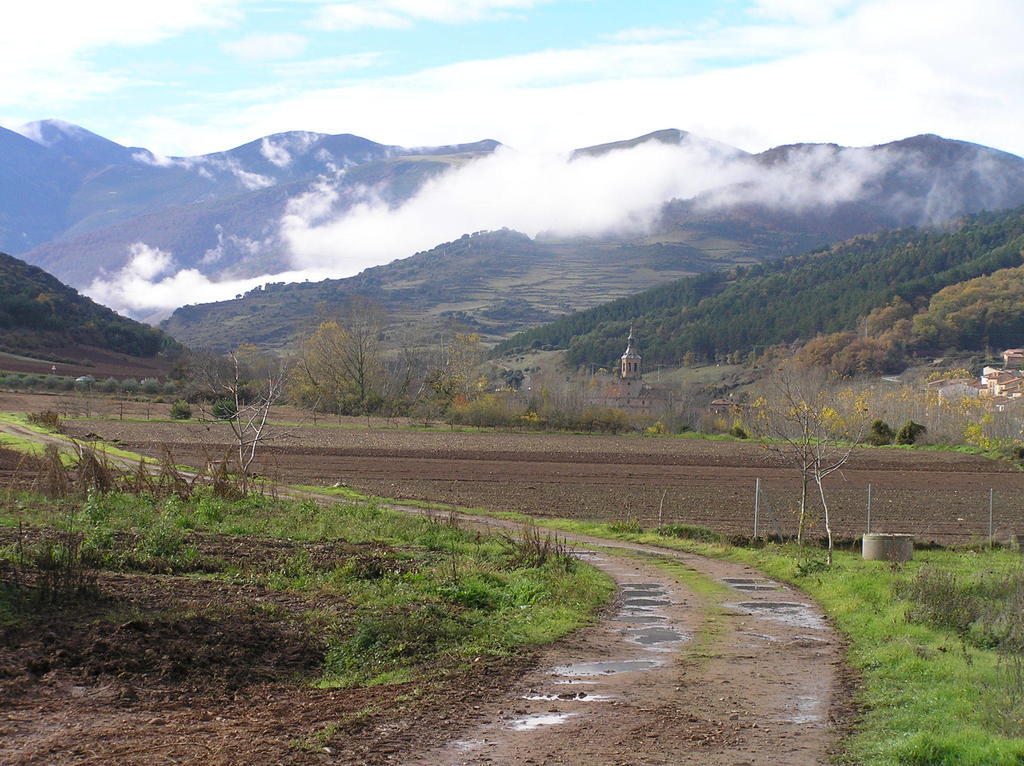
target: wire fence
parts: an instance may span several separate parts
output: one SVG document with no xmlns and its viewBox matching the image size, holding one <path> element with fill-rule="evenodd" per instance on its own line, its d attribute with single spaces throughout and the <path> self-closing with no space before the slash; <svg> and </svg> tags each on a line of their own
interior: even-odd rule
<svg viewBox="0 0 1024 766">
<path fill-rule="evenodd" d="M 830 520 L 834 536 L 842 538 L 858 538 L 866 533 L 893 533 L 912 534 L 918 541 L 948 544 L 985 543 L 1008 543 L 1013 535 L 1024 535 L 1024 493 L 1011 488 L 948 488 L 932 486 L 926 489 L 894 488 L 869 484 L 865 487 L 831 489 L 827 494 Z M 770 487 L 759 481 L 752 492 L 751 533 L 756 536 L 795 536 L 799 522 L 799 492 L 790 488 Z M 807 506 L 808 533 L 814 536 L 825 534 L 823 505 L 812 484 Z"/>
<path fill-rule="evenodd" d="M 918 478 L 916 487 L 896 487 L 873 484 L 829 486 L 826 495 L 833 534 L 836 539 L 855 540 L 867 532 L 912 534 L 921 543 L 933 542 L 948 545 L 1008 543 L 1012 535 L 1024 535 L 1024 475 L 1010 473 L 981 476 L 956 488 L 927 483 L 927 476 Z M 678 486 L 640 490 L 628 498 L 630 508 L 642 509 L 632 516 L 645 530 L 664 524 L 695 524 L 734 536 L 790 539 L 797 535 L 799 523 L 800 489 L 799 481 L 751 478 L 746 486 L 732 482 L 716 487 Z M 826 536 L 822 503 L 812 481 L 808 487 L 804 535 L 812 539 Z M 992 479 L 992 486 L 984 486 L 985 479 Z"/>
</svg>

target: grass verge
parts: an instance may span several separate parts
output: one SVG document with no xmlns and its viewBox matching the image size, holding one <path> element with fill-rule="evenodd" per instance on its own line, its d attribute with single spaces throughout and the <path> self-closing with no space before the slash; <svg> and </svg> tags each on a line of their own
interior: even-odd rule
<svg viewBox="0 0 1024 766">
<path fill-rule="evenodd" d="M 985 639 L 971 640 L 972 626 L 962 631 L 918 617 L 925 606 L 912 597 L 913 584 L 931 570 L 946 573 L 963 583 L 958 594 L 947 588 L 945 598 L 971 599 L 978 583 L 1018 579 L 1024 576 L 1020 554 L 1004 550 L 941 550 L 917 552 L 913 561 L 899 567 L 864 560 L 856 553 L 838 551 L 832 568 L 826 568 L 819 551 L 771 545 L 760 548 L 743 548 L 662 537 L 651 533 L 616 532 L 609 524 L 545 520 L 543 526 L 566 531 L 662 546 L 747 563 L 773 577 L 796 585 L 818 601 L 848 643 L 847 661 L 858 673 L 862 682 L 857 701 L 864 712 L 838 758 L 841 763 L 862 766 L 1019 766 L 1024 763 L 1024 682 L 1020 658 L 986 645 Z M 1004 634 L 1015 628 L 1003 625 Z"/>
<path fill-rule="evenodd" d="M 664 535 L 641 531 L 627 525 L 539 518 L 536 523 L 545 528 L 600 538 L 648 544 L 742 562 L 754 566 L 770 576 L 793 584 L 816 599 L 848 642 L 847 660 L 862 681 L 856 699 L 864 714 L 844 744 L 837 762 L 861 766 L 1019 766 L 1024 763 L 1024 664 L 1019 653 L 1000 650 L 997 641 L 1024 643 L 1020 625 L 1024 620 L 1020 590 L 1001 596 L 1010 601 L 981 628 L 960 612 L 942 622 L 928 613 L 949 612 L 953 607 L 922 602 L 920 581 L 934 580 L 936 571 L 953 584 L 931 598 L 965 606 L 984 594 L 1007 590 L 999 584 L 1024 582 L 1024 566 L 1019 553 L 998 549 L 917 551 L 914 560 L 898 567 L 864 560 L 857 553 L 837 551 L 833 567 L 825 568 L 823 551 L 789 545 L 746 548 L 701 541 L 701 530 L 668 529 Z M 518 520 L 529 518 L 518 514 L 481 512 L 485 515 Z M 424 507 L 428 503 L 402 503 Z M 686 585 L 701 587 L 699 580 Z"/>
<path fill-rule="evenodd" d="M 134 571 L 185 574 L 308 594 L 312 603 L 344 606 L 316 619 L 326 643 L 322 670 L 316 681 L 321 686 L 359 686 L 401 682 L 486 659 L 512 656 L 530 647 L 548 643 L 588 622 L 615 590 L 607 576 L 569 556 L 551 540 L 528 530 L 521 536 L 487 536 L 457 527 L 450 519 L 411 517 L 369 503 L 320 503 L 252 496 L 231 502 L 202 489 L 186 500 L 114 493 L 52 500 L 26 493 L 8 492 L 0 509 L 0 525 L 36 531 L 29 546 L 21 542 L 0 548 L 1 571 L 15 571 L 19 577 L 0 583 L 0 623 L 14 623 L 44 605 L 20 597 L 12 582 L 35 593 L 42 570 L 56 558 L 65 567 L 69 540 L 74 539 L 74 565 L 94 571 Z M 69 592 L 46 598 L 48 605 L 77 595 Z"/>
</svg>

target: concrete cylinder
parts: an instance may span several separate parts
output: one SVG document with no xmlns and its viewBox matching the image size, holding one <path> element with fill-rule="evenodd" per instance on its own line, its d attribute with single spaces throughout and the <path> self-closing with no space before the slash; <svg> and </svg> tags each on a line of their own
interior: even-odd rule
<svg viewBox="0 0 1024 766">
<path fill-rule="evenodd" d="M 903 562 L 912 560 L 913 550 L 913 535 L 905 534 L 872 533 L 863 535 L 862 546 L 863 560 L 871 560 L 893 562 Z"/>
</svg>

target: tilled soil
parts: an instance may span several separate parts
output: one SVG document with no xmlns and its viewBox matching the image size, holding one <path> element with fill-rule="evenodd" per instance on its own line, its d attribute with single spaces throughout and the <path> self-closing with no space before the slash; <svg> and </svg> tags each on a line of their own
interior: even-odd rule
<svg viewBox="0 0 1024 766">
<path fill-rule="evenodd" d="M 483 432 L 413 431 L 305 426 L 284 430 L 262 450 L 261 468 L 267 475 L 291 483 L 345 485 L 369 494 L 552 517 L 637 521 L 647 528 L 660 523 L 699 524 L 726 534 L 748 536 L 753 532 L 756 481 L 761 480 L 758 526 L 759 534 L 795 535 L 800 475 L 757 444 L 747 442 L 618 436 Z M 854 539 L 866 531 L 912 533 L 921 541 L 964 543 L 988 537 L 990 489 L 992 494 L 994 536 L 1002 540 L 1024 528 L 1024 473 L 1009 463 L 951 451 L 855 449 L 847 466 L 827 480 L 834 532 L 840 538 Z M 210 456 L 222 456 L 230 445 L 225 426 L 211 423 L 158 424 L 88 422 L 72 424 L 72 432 L 120 440 L 128 447 L 156 456 L 166 443 L 179 461 L 201 464 Z M 810 535 L 824 535 L 820 506 L 812 485 Z M 870 525 L 867 506 L 869 486 L 872 499 Z"/>
<path fill-rule="evenodd" d="M 349 605 L 320 597 L 248 585 L 170 575 L 98 573 L 96 595 L 41 611 L 28 624 L 0 629 L 0 764 L 302 764 L 313 763 L 372 764 L 439 740 L 445 728 L 465 719 L 465 701 L 501 694 L 520 674 L 527 659 L 483 662 L 469 669 L 440 668 L 441 675 L 433 681 L 365 689 L 316 689 L 310 683 L 321 671 L 328 634 L 317 621 L 328 615 L 344 624 Z M 252 539 L 233 539 L 220 546 L 208 545 L 225 558 L 235 555 L 257 558 L 269 551 Z"/>
<path fill-rule="evenodd" d="M 468 670 L 442 667 L 433 682 L 349 690 L 321 690 L 309 686 L 323 662 L 326 635 L 315 622 L 329 614 L 331 626 L 345 625 L 348 605 L 313 595 L 273 591 L 257 585 L 158 573 L 97 574 L 98 598 L 80 597 L 73 606 L 42 611 L 29 624 L 0 633 L 0 762 L 15 764 L 287 763 L 400 764 L 749 764 L 824 764 L 848 713 L 841 682 L 841 646 L 819 611 L 798 593 L 773 583 L 769 592 L 743 590 L 739 582 L 760 576 L 747 567 L 639 546 L 612 544 L 637 554 L 667 556 L 718 580 L 735 579 L 735 604 L 704 601 L 649 563 L 605 555 L 592 560 L 615 578 L 621 589 L 618 608 L 595 625 L 555 644 L 539 658 L 479 663 Z M 269 567 L 298 551 L 299 542 L 193 535 L 205 571 L 248 558 Z M 312 560 L 328 565 L 345 556 L 372 566 L 382 558 L 374 547 L 326 542 L 302 547 Z M 629 666 L 622 672 L 603 670 L 605 662 Z M 644 633 L 650 627 L 678 632 L 666 642 L 664 632 Z M 651 626 L 646 620 L 664 617 L 670 623 Z M 772 619 L 780 604 L 788 620 Z"/>
</svg>

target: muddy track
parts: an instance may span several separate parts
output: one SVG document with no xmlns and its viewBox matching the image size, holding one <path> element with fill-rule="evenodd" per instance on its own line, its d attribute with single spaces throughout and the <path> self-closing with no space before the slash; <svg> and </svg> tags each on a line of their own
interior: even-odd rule
<svg viewBox="0 0 1024 766">
<path fill-rule="evenodd" d="M 391 763 L 454 766 L 484 764 L 681 764 L 757 766 L 782 763 L 793 766 L 827 763 L 851 711 L 841 680 L 846 676 L 840 640 L 819 609 L 805 595 L 747 566 L 659 548 L 570 534 L 565 537 L 585 559 L 611 576 L 619 587 L 615 605 L 599 622 L 548 649 L 535 670 L 522 678 L 513 695 L 474 707 L 475 725 L 450 734 L 443 745 L 415 756 L 396 757 Z M 512 523 L 461 515 L 459 523 L 513 529 Z M 714 581 L 719 588 L 688 588 L 693 576 Z M 671 564 L 693 574 L 672 574 Z M 392 506 L 398 510 L 420 513 L 420 509 Z"/>
<path fill-rule="evenodd" d="M 610 575 L 620 588 L 614 605 L 599 622 L 548 648 L 535 669 L 522 677 L 513 694 L 478 700 L 471 713 L 472 725 L 423 733 L 415 750 L 373 753 L 373 763 L 410 764 L 689 764 L 743 766 L 824 764 L 835 745 L 837 732 L 847 721 L 848 702 L 842 690 L 842 644 L 818 608 L 803 594 L 742 565 L 649 546 L 560 533 L 579 550 L 579 554 Z M 503 531 L 519 529 L 515 523 L 456 513 L 459 524 Z M 20 427 L 3 425 L 0 430 L 42 441 L 58 441 Z M 282 488 L 280 493 L 332 502 L 330 497 Z M 392 504 L 396 511 L 424 514 L 422 509 Z M 699 577 L 716 582 L 718 587 L 701 586 Z"/>
</svg>

